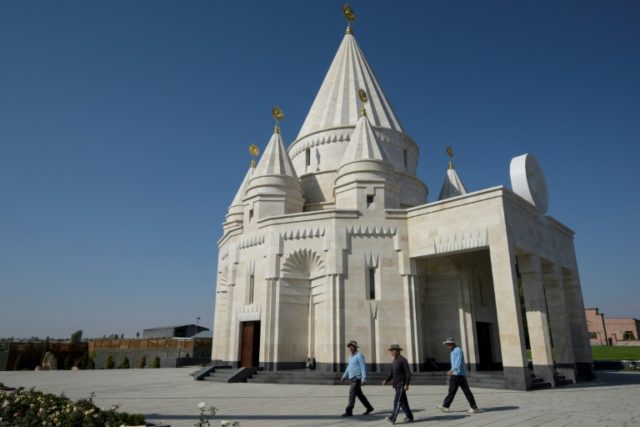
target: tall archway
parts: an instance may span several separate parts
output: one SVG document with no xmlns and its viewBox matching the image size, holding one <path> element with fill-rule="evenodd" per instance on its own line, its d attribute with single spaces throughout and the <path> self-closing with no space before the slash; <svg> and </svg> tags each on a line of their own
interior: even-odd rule
<svg viewBox="0 0 640 427">
<path fill-rule="evenodd" d="M 282 265 L 281 272 L 282 273 L 279 291 L 279 338 L 278 359 L 281 366 L 294 368 L 303 366 L 307 358 L 318 359 L 328 351 L 329 342 L 325 334 L 319 332 L 327 331 L 329 327 L 325 300 L 326 296 L 325 265 L 321 256 L 311 249 L 298 249 L 288 255 Z"/>
</svg>

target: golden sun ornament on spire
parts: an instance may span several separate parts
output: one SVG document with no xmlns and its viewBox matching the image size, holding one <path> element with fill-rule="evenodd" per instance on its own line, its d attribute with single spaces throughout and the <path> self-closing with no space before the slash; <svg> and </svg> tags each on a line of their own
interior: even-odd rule
<svg viewBox="0 0 640 427">
<path fill-rule="evenodd" d="M 449 169 L 454 169 L 454 165 L 452 160 L 453 158 L 453 150 L 451 146 L 447 146 L 446 148 L 446 152 L 449 158 L 450 158 L 449 165 Z"/>
<path fill-rule="evenodd" d="M 251 163 L 251 167 L 255 167 L 256 165 L 256 158 L 258 157 L 259 153 L 260 152 L 258 147 L 254 144 L 251 144 L 248 149 L 250 154 L 252 157 Z"/>
<path fill-rule="evenodd" d="M 272 114 L 276 121 L 275 132 L 279 134 L 280 132 L 280 128 L 279 124 L 282 119 L 284 118 L 284 114 L 281 108 L 277 106 L 276 106 L 272 108 Z"/>
<path fill-rule="evenodd" d="M 360 112 L 362 116 L 366 116 L 367 114 L 366 108 L 365 105 L 368 101 L 368 97 L 366 91 L 363 89 L 359 89 L 358 94 L 359 97 L 362 102 L 362 107 L 360 111 Z"/>
<path fill-rule="evenodd" d="M 352 34 L 351 24 L 355 19 L 355 14 L 353 10 L 349 5 L 350 4 L 344 4 L 343 9 L 343 13 L 348 22 L 348 24 L 346 32 L 348 34 Z"/>
</svg>

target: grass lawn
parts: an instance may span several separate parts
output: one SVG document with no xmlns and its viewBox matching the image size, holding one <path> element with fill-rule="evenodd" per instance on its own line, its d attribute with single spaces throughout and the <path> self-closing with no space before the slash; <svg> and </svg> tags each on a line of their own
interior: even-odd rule
<svg viewBox="0 0 640 427">
<path fill-rule="evenodd" d="M 617 346 L 592 346 L 592 355 L 594 360 L 640 360 L 640 346 L 631 346 L 627 347 Z"/>
</svg>

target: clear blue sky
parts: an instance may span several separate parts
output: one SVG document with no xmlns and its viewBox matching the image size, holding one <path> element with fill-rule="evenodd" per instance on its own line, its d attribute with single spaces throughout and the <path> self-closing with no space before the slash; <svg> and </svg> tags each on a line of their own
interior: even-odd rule
<svg viewBox="0 0 640 427">
<path fill-rule="evenodd" d="M 276 104 L 284 109 L 283 136 L 288 144 L 295 138 L 342 38 L 345 26 L 340 1 L 27 1 L 0 1 L 0 337 L 65 336 L 80 328 L 90 337 L 123 332 L 129 337 L 146 327 L 190 322 L 212 326 L 217 248 L 224 216 L 250 161 L 246 147 L 253 142 L 264 149 L 272 131 L 271 107 Z M 470 191 L 509 183 L 508 168 L 511 157 L 527 152 L 537 155 L 550 187 L 550 214 L 576 231 L 576 246 L 586 306 L 597 306 L 608 315 L 640 317 L 638 196 L 640 143 L 640 1 L 392 1 L 352 0 L 357 16 L 355 35 L 404 127 L 420 146 L 419 176 L 430 186 L 430 202 L 436 198 L 448 164 L 444 149 L 449 144 L 455 148 L 457 170 Z"/>
</svg>

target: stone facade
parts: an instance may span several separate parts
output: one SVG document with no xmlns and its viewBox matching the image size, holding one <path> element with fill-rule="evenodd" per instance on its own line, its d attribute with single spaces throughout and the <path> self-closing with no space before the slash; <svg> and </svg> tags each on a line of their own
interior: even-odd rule
<svg viewBox="0 0 640 427">
<path fill-rule="evenodd" d="M 347 32 L 298 136 L 286 151 L 278 126 L 257 166 L 249 169 L 230 207 L 219 244 L 213 352 L 213 362 L 241 366 L 260 366 L 270 370 L 301 368 L 313 358 L 319 370 L 342 371 L 347 359 L 345 344 L 357 339 L 372 371 L 386 368 L 388 345 L 399 342 L 415 371 L 445 368 L 450 358 L 441 340 L 448 336 L 456 337 L 465 352 L 471 370 L 502 370 L 509 388 L 529 389 L 533 372 L 528 368 L 527 343 L 531 349 L 534 374 L 553 384 L 558 373 L 572 380 L 592 377 L 592 362 L 572 231 L 530 201 L 502 186 L 467 193 L 451 163 L 439 201 L 427 203 L 428 187 L 416 177 L 419 148 L 400 125 L 353 36 Z"/>
</svg>

